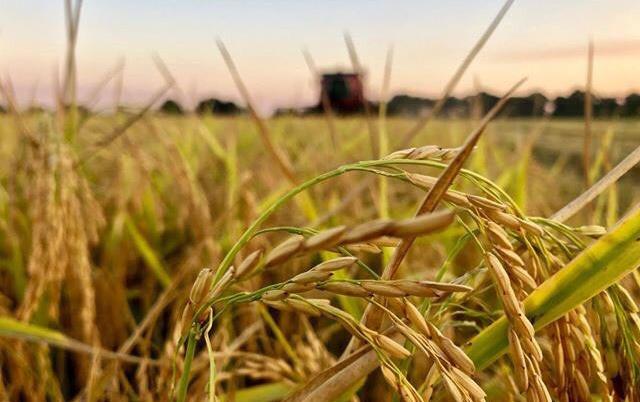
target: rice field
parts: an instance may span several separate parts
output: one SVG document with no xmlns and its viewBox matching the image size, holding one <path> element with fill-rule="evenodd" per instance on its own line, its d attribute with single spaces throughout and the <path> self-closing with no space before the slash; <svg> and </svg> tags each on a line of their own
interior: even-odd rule
<svg viewBox="0 0 640 402">
<path fill-rule="evenodd" d="M 266 121 L 266 129 L 293 176 L 289 178 L 258 136 L 254 122 L 244 115 L 233 118 L 145 115 L 114 140 L 104 143 L 132 117 L 124 114 L 93 116 L 82 122 L 72 142 L 56 135 L 56 115 L 2 115 L 2 318 L 0 322 L 3 400 L 235 400 L 242 401 L 299 400 L 552 400 L 589 400 L 595 394 L 615 400 L 634 400 L 638 359 L 636 291 L 637 248 L 627 245 L 637 237 L 637 217 L 617 223 L 639 201 L 638 173 L 632 170 L 564 224 L 547 219 L 586 189 L 580 161 L 584 122 L 498 119 L 490 123 L 449 190 L 442 194 L 438 212 L 411 217 L 457 157 L 468 135 L 484 123 L 478 120 L 435 120 L 419 133 L 415 142 L 423 146 L 372 158 L 365 118 L 337 118 L 335 149 L 324 118 L 282 117 Z M 605 175 L 638 144 L 636 121 L 595 121 L 592 183 Z M 415 121 L 409 119 L 390 119 L 376 124 L 384 129 L 390 151 Z M 578 283 L 586 271 L 602 280 Z M 568 272 L 571 282 L 553 276 L 557 271 Z M 580 259 L 587 247 L 594 255 Z"/>
<path fill-rule="evenodd" d="M 209 114 L 164 115 L 154 107 L 172 91 L 185 95 L 162 60 L 155 61 L 167 84 L 145 106 L 128 110 L 115 103 L 112 111 L 86 111 L 78 102 L 75 51 L 82 2 L 65 2 L 68 47 L 55 109 L 38 111 L 21 108 L 9 79 L 0 81 L 0 96 L 8 112 L 0 116 L 0 401 L 193 401 L 284 402 L 381 401 L 433 402 L 527 401 L 640 401 L 640 274 L 640 176 L 640 120 L 595 120 L 590 116 L 591 82 L 586 83 L 585 120 L 510 119 L 500 113 L 523 81 L 518 82 L 486 114 L 464 119 L 439 119 L 438 112 L 512 3 L 508 0 L 449 81 L 429 115 L 415 118 L 386 117 L 385 97 L 377 108 L 352 117 L 332 115 L 263 117 L 254 110 L 250 94 L 223 43 L 217 45 L 248 111 L 228 118 Z M 345 37 L 355 72 L 362 71 L 352 40 Z M 389 56 L 383 88 L 386 95 L 391 70 Z"/>
</svg>

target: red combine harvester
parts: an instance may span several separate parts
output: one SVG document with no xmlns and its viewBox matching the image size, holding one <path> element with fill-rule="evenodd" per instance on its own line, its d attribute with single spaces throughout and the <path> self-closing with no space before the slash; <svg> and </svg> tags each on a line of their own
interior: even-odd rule
<svg viewBox="0 0 640 402">
<path fill-rule="evenodd" d="M 322 97 L 326 96 L 333 111 L 340 114 L 344 114 L 357 113 L 363 110 L 365 100 L 362 80 L 360 75 L 356 73 L 327 73 L 322 75 L 321 82 L 321 96 L 319 104 L 322 108 L 323 103 Z"/>
</svg>

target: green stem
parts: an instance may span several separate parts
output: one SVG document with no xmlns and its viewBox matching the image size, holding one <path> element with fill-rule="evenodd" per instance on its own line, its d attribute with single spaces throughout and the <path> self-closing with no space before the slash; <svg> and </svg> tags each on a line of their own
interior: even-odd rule
<svg viewBox="0 0 640 402">
<path fill-rule="evenodd" d="M 225 272 L 231 265 L 236 255 L 252 237 L 265 220 L 281 206 L 295 196 L 310 187 L 327 179 L 340 175 L 349 170 L 347 165 L 318 176 L 295 187 L 279 198 L 261 214 L 243 234 L 228 253 L 220 264 L 216 273 L 215 282 L 216 284 Z"/>
<path fill-rule="evenodd" d="M 191 366 L 195 354 L 196 340 L 196 335 L 198 331 L 196 327 L 192 327 L 189 334 L 187 341 L 187 347 L 185 357 L 183 372 L 180 379 L 176 401 L 179 402 L 184 402 L 186 398 L 189 381 Z"/>
</svg>

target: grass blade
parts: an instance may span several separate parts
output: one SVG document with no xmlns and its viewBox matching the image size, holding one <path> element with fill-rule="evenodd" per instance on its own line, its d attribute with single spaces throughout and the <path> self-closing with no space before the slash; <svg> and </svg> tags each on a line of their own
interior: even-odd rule
<svg viewBox="0 0 640 402">
<path fill-rule="evenodd" d="M 638 147 L 603 177 L 586 191 L 554 214 L 550 219 L 562 222 L 566 221 L 587 205 L 611 185 L 619 179 L 632 168 L 640 162 L 640 147 Z"/>
<path fill-rule="evenodd" d="M 27 323 L 8 317 L 0 317 L 0 337 L 4 337 L 31 341 L 44 342 L 50 345 L 77 352 L 89 354 L 93 355 L 98 354 L 104 358 L 118 359 L 124 362 L 135 363 L 156 363 L 147 359 L 137 357 L 122 353 L 109 351 L 91 346 L 74 339 L 68 337 L 62 333 L 45 327 Z"/>
<path fill-rule="evenodd" d="M 171 282 L 171 278 L 167 272 L 160 259 L 157 255 L 154 250 L 139 231 L 131 219 L 128 216 L 125 221 L 125 225 L 130 236 L 139 252 L 147 265 L 151 270 L 163 287 L 168 287 Z"/>
</svg>

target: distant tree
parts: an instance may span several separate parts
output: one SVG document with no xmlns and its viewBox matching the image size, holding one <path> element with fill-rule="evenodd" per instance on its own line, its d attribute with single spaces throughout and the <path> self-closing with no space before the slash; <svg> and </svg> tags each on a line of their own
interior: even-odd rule
<svg viewBox="0 0 640 402">
<path fill-rule="evenodd" d="M 161 106 L 159 110 L 161 113 L 177 115 L 181 115 L 184 114 L 183 108 L 182 107 L 178 102 L 171 99 L 167 99 Z"/>
<path fill-rule="evenodd" d="M 480 92 L 476 94 L 463 99 L 468 102 L 469 114 L 474 106 L 475 105 L 479 105 L 480 109 L 478 110 L 482 115 L 486 114 L 489 110 L 495 106 L 499 100 L 499 97 L 490 94 L 486 92 Z"/>
<path fill-rule="evenodd" d="M 612 117 L 617 114 L 621 113 L 621 106 L 616 98 L 595 98 L 593 105 L 593 117 Z"/>
<path fill-rule="evenodd" d="M 284 107 L 286 108 L 278 108 L 274 111 L 273 116 L 273 117 L 296 116 L 303 116 L 306 114 L 310 114 L 308 108 L 307 108 L 306 108 Z"/>
<path fill-rule="evenodd" d="M 462 117 L 470 115 L 470 104 L 468 99 L 463 99 L 454 97 L 450 97 L 445 101 L 443 109 L 442 115 L 449 117 Z"/>
<path fill-rule="evenodd" d="M 31 106 L 23 113 L 28 114 L 37 114 L 46 113 L 49 111 L 48 110 L 41 106 L 37 105 L 32 105 L 34 106 Z"/>
<path fill-rule="evenodd" d="M 572 117 L 579 118 L 584 117 L 585 92 L 577 90 L 565 97 L 561 96 L 551 100 L 541 93 L 535 92 L 527 96 L 510 98 L 507 103 L 502 114 L 506 117 L 539 117 L 549 112 L 556 117 Z M 500 98 L 486 92 L 481 92 L 462 98 L 450 97 L 445 102 L 440 115 L 450 117 L 467 117 L 476 112 L 475 108 L 479 106 L 478 112 L 484 115 L 497 104 Z M 597 118 L 610 118 L 615 116 L 628 117 L 640 117 L 640 94 L 630 94 L 623 100 L 592 95 L 593 116 Z M 401 94 L 393 97 L 387 105 L 387 111 L 389 115 L 397 115 L 414 116 L 430 112 L 437 100 Z M 321 108 L 316 106 L 308 109 L 306 113 L 314 113 L 321 112 Z"/>
<path fill-rule="evenodd" d="M 585 92 L 581 91 L 575 91 L 568 97 L 557 97 L 554 101 L 555 109 L 552 116 L 563 117 L 582 117 L 584 113 Z"/>
<path fill-rule="evenodd" d="M 233 102 L 229 102 L 220 100 L 215 98 L 211 98 L 201 101 L 197 106 L 195 111 L 199 114 L 206 114 L 229 115 L 233 115 L 238 114 L 244 112 L 244 109 L 240 107 Z"/>
<path fill-rule="evenodd" d="M 581 91 L 575 91 L 568 97 L 558 97 L 554 100 L 555 110 L 553 115 L 559 117 L 584 117 L 585 97 L 585 92 Z M 592 98 L 593 116 L 602 118 L 607 117 L 611 117 L 622 112 L 622 108 L 617 99 L 613 98 L 600 98 L 594 95 Z"/>
<path fill-rule="evenodd" d="M 0 105 L 0 114 L 5 114 L 6 112 L 6 110 L 4 106 L 2 105 Z"/>
<path fill-rule="evenodd" d="M 435 101 L 431 99 L 410 96 L 408 95 L 398 95 L 393 97 L 387 106 L 387 113 L 390 115 L 398 115 L 415 116 L 420 115 L 431 109 L 435 103 Z"/>
<path fill-rule="evenodd" d="M 626 117 L 640 117 L 640 94 L 629 94 L 625 99 L 623 104 L 621 108 L 621 116 Z"/>
<path fill-rule="evenodd" d="M 534 93 L 525 97 L 513 97 L 509 99 L 505 107 L 505 115 L 512 117 L 538 117 L 544 115 L 544 108 L 548 101 L 547 97 L 540 93 Z"/>
</svg>

